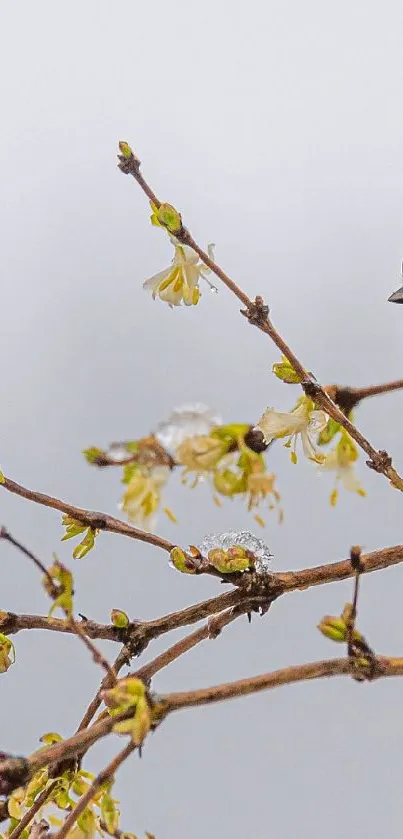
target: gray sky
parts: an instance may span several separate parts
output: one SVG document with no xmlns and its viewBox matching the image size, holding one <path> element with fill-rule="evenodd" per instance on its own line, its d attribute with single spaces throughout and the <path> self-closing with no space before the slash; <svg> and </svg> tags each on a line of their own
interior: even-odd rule
<svg viewBox="0 0 403 839">
<path fill-rule="evenodd" d="M 1 374 L 0 465 L 11 478 L 82 505 L 116 514 L 120 475 L 89 468 L 79 454 L 83 446 L 144 435 L 175 406 L 193 399 L 208 403 L 230 421 L 256 421 L 266 406 L 291 407 L 296 393 L 269 374 L 278 353 L 268 340 L 239 316 L 237 301 L 222 287 L 218 296 L 206 294 L 195 309 L 171 311 L 141 290 L 143 280 L 168 264 L 172 254 L 166 238 L 149 224 L 149 207 L 135 184 L 115 169 L 116 141 L 127 138 L 143 162 L 143 169 L 159 195 L 178 206 L 201 245 L 215 241 L 217 259 L 251 296 L 261 292 L 270 304 L 274 322 L 306 364 L 323 383 L 368 384 L 402 376 L 402 309 L 384 302 L 398 285 L 402 250 L 402 3 L 290 0 L 131 2 L 23 0 L 0 7 L 1 185 Z M 123 810 L 122 827 L 142 835 L 146 828 L 162 839 L 300 837 L 401 836 L 402 718 L 403 682 L 390 680 L 370 686 L 334 680 L 285 688 L 245 700 L 174 715 L 147 744 L 141 763 L 135 758 L 121 770 L 116 789 Z M 292 466 L 280 445 L 270 455 L 287 515 L 281 527 L 269 516 L 264 534 L 275 555 L 273 568 L 283 570 L 340 559 L 354 542 L 369 550 L 401 542 L 401 496 L 361 463 L 360 473 L 368 499 L 342 495 L 336 511 L 328 506 L 331 478 L 318 479 L 311 465 Z M 339 653 L 314 628 L 323 614 L 339 612 L 352 590 L 349 582 L 283 598 L 263 620 L 239 621 L 214 642 L 206 642 L 157 676 L 154 687 L 160 692 L 209 685 Z M 0 747 L 18 753 L 31 753 L 44 730 L 70 735 L 99 683 L 100 673 L 76 638 L 28 633 L 16 636 L 17 663 L 1 681 Z M 113 606 L 141 619 L 155 617 L 220 592 L 214 580 L 185 578 L 169 569 L 165 554 L 123 538 L 103 534 L 94 553 L 74 565 L 77 610 L 105 622 Z M 175 526 L 160 517 L 158 532 L 179 543 L 197 542 L 207 531 L 257 527 L 240 502 L 215 509 L 207 489 L 184 490 L 175 476 L 166 497 L 181 521 Z M 402 569 L 398 567 L 363 579 L 359 624 L 378 653 L 403 654 Z M 53 550 L 72 568 L 71 544 L 60 544 L 60 516 L 2 492 L 0 521 L 49 563 Z M 1 609 L 44 613 L 49 608 L 34 569 L 3 544 Z M 393 452 L 397 468 L 403 469 L 401 426 L 403 396 L 399 392 L 363 405 L 356 420 L 375 446 Z M 86 768 L 98 769 L 117 748 L 112 739 L 89 753 Z M 175 634 L 149 647 L 144 662 L 180 636 Z"/>
</svg>

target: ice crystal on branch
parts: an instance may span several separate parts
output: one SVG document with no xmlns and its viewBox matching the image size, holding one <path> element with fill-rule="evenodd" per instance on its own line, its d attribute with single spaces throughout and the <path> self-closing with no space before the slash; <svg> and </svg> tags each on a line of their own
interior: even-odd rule
<svg viewBox="0 0 403 839">
<path fill-rule="evenodd" d="M 255 561 L 255 570 L 259 573 L 267 573 L 270 569 L 269 563 L 273 557 L 268 546 L 265 542 L 248 531 L 231 531 L 223 533 L 206 535 L 202 541 L 197 547 L 203 557 L 209 558 L 209 552 L 220 550 L 226 552 L 232 548 L 236 547 L 240 547 L 253 554 Z"/>
<path fill-rule="evenodd" d="M 155 436 L 161 445 L 168 450 L 174 450 L 188 437 L 203 435 L 207 435 L 213 426 L 220 425 L 223 421 L 215 412 L 203 404 L 199 403 L 189 403 L 175 409 L 168 418 L 158 424 Z"/>
</svg>

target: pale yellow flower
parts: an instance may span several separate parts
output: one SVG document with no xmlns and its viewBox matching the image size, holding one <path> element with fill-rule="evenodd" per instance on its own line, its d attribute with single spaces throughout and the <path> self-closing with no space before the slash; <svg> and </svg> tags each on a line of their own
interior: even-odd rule
<svg viewBox="0 0 403 839">
<path fill-rule="evenodd" d="M 175 247 L 175 252 L 172 265 L 145 281 L 142 287 L 152 292 L 153 299 L 158 297 L 172 306 L 184 305 L 197 305 L 200 296 L 199 281 L 202 277 L 213 288 L 206 276 L 211 270 L 199 260 L 199 255 L 191 248 L 180 244 L 172 237 L 170 238 Z M 213 249 L 215 245 L 209 244 L 208 249 L 209 258 L 214 259 Z"/>
<path fill-rule="evenodd" d="M 163 466 L 158 466 L 151 470 L 147 471 L 136 471 L 127 486 L 122 499 L 121 508 L 132 523 L 137 524 L 147 530 L 152 530 L 155 522 L 155 514 L 160 504 L 162 490 L 167 482 L 170 472 L 170 468 Z"/>
<path fill-rule="evenodd" d="M 175 454 L 175 458 L 181 465 L 185 466 L 187 471 L 191 471 L 201 475 L 214 469 L 227 452 L 228 448 L 227 442 L 219 439 L 204 435 L 196 435 L 185 439 L 176 450 Z"/>
<path fill-rule="evenodd" d="M 358 450 L 353 441 L 345 431 L 336 447 L 326 454 L 321 464 L 319 464 L 319 469 L 325 471 L 334 471 L 336 475 L 335 483 L 340 482 L 345 489 L 350 492 L 354 492 L 363 497 L 367 494 L 361 484 L 355 471 L 355 462 L 358 458 Z M 335 487 L 330 498 L 332 506 L 336 505 L 338 494 L 337 485 Z"/>
<path fill-rule="evenodd" d="M 266 410 L 257 424 L 257 426 L 262 432 L 266 443 L 270 443 L 273 439 L 289 438 L 285 444 L 288 448 L 292 448 L 291 456 L 292 462 L 297 462 L 296 447 L 298 439 L 300 438 L 304 455 L 309 459 L 321 463 L 324 457 L 315 447 L 312 437 L 318 434 L 327 425 L 328 415 L 323 411 L 314 409 L 313 401 L 304 396 L 299 401 L 292 412 L 279 412 L 270 408 Z"/>
</svg>

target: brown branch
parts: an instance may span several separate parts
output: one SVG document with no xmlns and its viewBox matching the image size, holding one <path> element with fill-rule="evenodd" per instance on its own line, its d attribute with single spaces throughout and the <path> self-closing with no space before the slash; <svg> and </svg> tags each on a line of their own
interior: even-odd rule
<svg viewBox="0 0 403 839">
<path fill-rule="evenodd" d="M 97 692 L 87 708 L 77 728 L 77 733 L 87 728 L 90 724 L 94 716 L 102 704 L 102 692 L 112 687 L 115 681 L 109 673 L 103 679 Z M 125 654 L 121 651 L 120 651 L 112 666 L 113 673 L 115 678 L 127 662 Z"/>
<path fill-rule="evenodd" d="M 56 766 L 62 762 L 72 760 L 83 754 L 94 744 L 111 732 L 116 722 L 126 719 L 131 714 L 127 712 L 112 717 L 107 716 L 96 722 L 90 727 L 75 733 L 70 738 L 39 749 L 27 758 L 12 757 L 8 756 L 0 761 L 0 777 L 2 792 L 6 794 L 19 786 L 24 786 L 34 773 L 46 766 Z"/>
<path fill-rule="evenodd" d="M 117 533 L 158 547 L 170 553 L 174 545 L 162 537 L 139 529 L 123 521 L 101 512 L 90 511 L 74 506 L 54 497 L 24 487 L 6 477 L 4 483 L 0 483 L 0 487 L 31 501 L 57 510 L 70 516 L 85 525 L 94 529 Z"/>
<path fill-rule="evenodd" d="M 343 658 L 315 662 L 289 667 L 255 677 L 224 684 L 205 689 L 171 694 L 163 696 L 161 700 L 163 711 L 168 713 L 184 708 L 199 706 L 248 695 L 286 685 L 308 680 L 341 675 L 351 675 L 353 669 L 351 659 Z M 379 678 L 403 675 L 403 658 L 396 658 L 376 657 L 377 666 L 372 678 Z"/>
<path fill-rule="evenodd" d="M 49 798 L 57 785 L 57 781 L 55 780 L 47 787 L 42 791 L 31 807 L 23 816 L 12 832 L 9 834 L 8 839 L 19 839 L 22 833 Z"/>
<path fill-rule="evenodd" d="M 322 661 L 289 667 L 255 677 L 244 679 L 199 690 L 167 694 L 158 698 L 156 708 L 160 719 L 172 712 L 185 708 L 203 705 L 248 695 L 288 684 L 325 677 L 341 675 L 357 676 L 354 662 L 349 658 Z M 3 785 L 9 780 L 10 790 L 25 783 L 27 778 L 41 767 L 56 764 L 62 760 L 67 760 L 82 754 L 92 745 L 111 731 L 115 723 L 130 716 L 130 712 L 125 712 L 112 718 L 108 716 L 72 736 L 69 740 L 59 742 L 38 751 L 25 760 L 9 757 L 0 762 L 0 775 Z M 364 678 L 370 680 L 380 678 L 403 675 L 403 658 L 392 658 L 377 656 L 371 664 L 363 670 Z"/>
<path fill-rule="evenodd" d="M 91 653 L 95 662 L 101 666 L 106 672 L 112 684 L 116 683 L 116 673 L 107 660 L 86 634 L 81 624 L 76 621 L 73 617 L 69 617 L 69 621 L 73 631 L 82 641 L 86 647 Z"/>
<path fill-rule="evenodd" d="M 74 631 L 69 622 L 65 619 L 36 615 L 23 614 L 19 615 L 11 612 L 2 612 L 0 614 L 0 630 L 3 634 L 10 635 L 15 634 L 21 631 L 34 629 L 51 631 L 69 634 L 74 634 Z M 121 629 L 110 624 L 101 624 L 92 620 L 84 619 L 80 625 L 86 635 L 90 638 L 108 640 L 119 642 L 123 642 Z"/>
<path fill-rule="evenodd" d="M 399 379 L 391 382 L 359 388 L 345 387 L 337 385 L 331 385 L 326 387 L 326 391 L 331 398 L 340 409 L 347 415 L 362 401 L 367 398 L 377 395 L 383 394 L 398 390 L 403 389 L 403 379 Z"/>
<path fill-rule="evenodd" d="M 275 575 L 276 582 L 283 593 L 339 581 L 355 576 L 355 571 L 352 566 L 350 558 L 339 562 L 304 569 L 300 571 L 280 573 Z M 394 566 L 403 562 L 403 545 L 398 545 L 361 555 L 360 560 L 360 574 L 368 573 Z"/>
<path fill-rule="evenodd" d="M 181 627 L 195 623 L 207 616 L 218 613 L 227 608 L 240 603 L 242 599 L 242 594 L 238 589 L 187 608 L 178 612 L 169 614 L 155 621 L 145 622 L 133 630 L 133 634 L 129 636 L 125 644 L 115 660 L 113 667 L 115 674 L 119 673 L 123 666 L 129 664 L 132 657 L 144 651 L 150 640 L 156 638 L 165 633 Z M 103 680 L 97 693 L 86 710 L 78 728 L 78 732 L 87 727 L 102 703 L 102 692 L 112 686 L 110 679 L 106 676 Z M 140 631 L 136 638 L 136 629 Z"/>
<path fill-rule="evenodd" d="M 248 600 L 244 604 L 232 608 L 213 618 L 210 618 L 204 626 L 185 637 L 130 675 L 140 679 L 148 683 L 155 674 L 161 670 L 202 641 L 206 639 L 214 639 L 220 634 L 223 628 L 248 611 L 250 605 Z"/>
<path fill-rule="evenodd" d="M 64 839 L 79 817 L 94 797 L 101 786 L 113 778 L 114 774 L 120 766 L 132 753 L 137 747 L 131 740 L 120 753 L 118 753 L 102 772 L 99 773 L 89 788 L 79 800 L 75 808 L 70 812 L 60 830 L 55 834 L 54 839 Z"/>
<path fill-rule="evenodd" d="M 24 555 L 31 560 L 47 579 L 49 585 L 50 591 L 54 591 L 57 593 L 56 587 L 54 581 L 45 565 L 28 549 L 24 546 L 11 535 L 4 526 L 0 528 L 0 539 L 7 541 L 20 551 Z"/>
<path fill-rule="evenodd" d="M 110 624 L 100 624 L 88 619 L 83 620 L 80 625 L 88 637 L 125 643 L 127 648 L 136 650 L 132 652 L 126 651 L 126 661 L 143 651 L 150 641 L 178 628 L 196 623 L 204 618 L 241 603 L 245 597 L 251 597 L 246 585 L 244 591 L 242 587 L 154 620 L 134 623 L 126 629 L 118 628 Z M 348 579 L 355 575 L 350 558 L 341 561 L 303 569 L 298 571 L 276 572 L 267 576 L 267 594 L 278 597 L 284 593 Z M 39 629 L 67 633 L 72 633 L 72 628 L 66 620 L 33 615 L 19 615 L 3 612 L 0 617 L 0 631 L 7 635 L 30 629 Z M 403 563 L 403 545 L 397 545 L 360 556 L 360 573 L 370 573 Z M 256 594 L 256 602 L 265 597 L 264 579 L 260 574 L 257 584 L 264 590 Z M 246 575 L 243 582 L 247 582 Z"/>
<path fill-rule="evenodd" d="M 250 323 L 268 335 L 280 351 L 288 360 L 301 379 L 301 386 L 308 397 L 312 398 L 315 404 L 346 429 L 350 435 L 369 457 L 367 465 L 386 476 L 395 487 L 403 491 L 403 480 L 393 467 L 391 459 L 385 451 L 377 451 L 357 428 L 350 421 L 330 397 L 324 388 L 318 384 L 315 378 L 298 359 L 286 342 L 275 328 L 269 317 L 269 308 L 259 296 L 253 302 L 246 294 L 198 244 L 186 227 L 182 226 L 180 230 L 175 232 L 175 238 L 195 251 L 201 260 L 227 287 L 245 307 L 243 313 Z M 125 152 L 119 155 L 119 167 L 122 172 L 133 177 L 148 197 L 159 208 L 161 203 L 140 172 L 140 160 L 133 154 L 128 146 L 120 145 L 120 149 Z"/>
</svg>

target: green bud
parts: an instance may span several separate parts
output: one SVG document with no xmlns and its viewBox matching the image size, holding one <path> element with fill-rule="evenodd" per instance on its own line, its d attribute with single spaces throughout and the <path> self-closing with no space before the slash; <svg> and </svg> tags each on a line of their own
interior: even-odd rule
<svg viewBox="0 0 403 839">
<path fill-rule="evenodd" d="M 211 565 L 222 574 L 244 571 L 250 568 L 251 562 L 250 558 L 244 548 L 240 546 L 234 546 L 227 551 L 220 549 L 214 549 L 208 552 L 208 559 Z"/>
<path fill-rule="evenodd" d="M 128 143 L 124 141 L 120 141 L 119 144 L 119 149 L 124 158 L 129 159 L 133 154 L 132 150 Z"/>
<path fill-rule="evenodd" d="M 95 447 L 91 447 L 82 451 L 83 454 L 88 463 L 92 464 L 96 464 L 105 459 L 105 451 L 99 448 Z"/>
<path fill-rule="evenodd" d="M 170 555 L 170 560 L 173 567 L 181 573 L 192 574 L 196 573 L 196 569 L 192 566 L 188 556 L 187 557 L 185 553 L 180 547 L 176 546 L 171 550 Z"/>
<path fill-rule="evenodd" d="M 113 729 L 116 733 L 123 734 L 129 734 L 136 745 L 141 746 L 150 730 L 152 721 L 152 714 L 145 695 L 137 699 L 135 713 L 132 718 L 116 723 Z"/>
<path fill-rule="evenodd" d="M 319 631 L 326 637 L 333 641 L 340 643 L 342 642 L 346 642 L 347 634 L 347 627 L 345 622 L 342 617 L 332 616 L 324 616 L 318 626 Z"/>
<path fill-rule="evenodd" d="M 106 691 L 102 695 L 105 703 L 113 715 L 129 709 L 136 706 L 138 699 L 145 696 L 146 690 L 144 683 L 139 679 L 130 676 L 119 680 L 115 687 Z"/>
<path fill-rule="evenodd" d="M 4 475 L 0 469 L 0 484 L 4 484 L 5 483 L 5 479 Z"/>
<path fill-rule="evenodd" d="M 161 225 L 166 228 L 169 232 L 174 234 L 179 232 L 182 227 L 182 221 L 180 213 L 171 205 L 167 203 L 162 203 L 157 211 L 157 218 Z"/>
<path fill-rule="evenodd" d="M 293 384 L 298 384 L 302 382 L 302 377 L 296 372 L 291 364 L 283 354 L 282 358 L 282 362 L 274 363 L 272 367 L 272 371 L 277 378 L 286 383 Z"/>
<path fill-rule="evenodd" d="M 40 738 L 40 742 L 41 742 L 48 746 L 53 744 L 57 742 L 61 742 L 63 739 L 61 735 L 55 732 L 50 732 L 43 734 Z"/>
<path fill-rule="evenodd" d="M 110 614 L 111 623 L 118 628 L 127 628 L 130 622 L 128 615 L 123 610 L 113 609 Z"/>
</svg>

